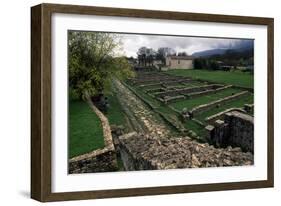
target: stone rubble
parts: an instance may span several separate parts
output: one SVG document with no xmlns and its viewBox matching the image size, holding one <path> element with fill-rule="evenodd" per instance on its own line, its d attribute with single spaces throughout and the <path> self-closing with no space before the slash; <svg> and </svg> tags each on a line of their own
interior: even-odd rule
<svg viewBox="0 0 281 206">
<path fill-rule="evenodd" d="M 215 148 L 207 143 L 203 144 L 192 140 L 188 137 L 184 137 L 178 138 L 178 137 L 167 139 L 160 139 L 152 135 L 148 135 L 135 133 L 130 133 L 120 137 L 120 147 L 123 152 L 123 156 L 126 155 L 130 157 L 123 158 L 128 160 L 123 163 L 127 169 L 132 170 L 155 169 L 164 169 L 187 168 L 212 167 L 231 166 L 253 165 L 254 161 L 252 153 L 243 153 L 240 148 L 234 148 L 230 147 L 224 148 Z"/>
<path fill-rule="evenodd" d="M 130 116 L 134 116 L 137 121 L 136 124 L 139 124 L 138 125 L 134 127 L 137 132 L 145 132 L 157 137 L 162 138 L 166 138 L 170 136 L 170 130 L 166 125 L 160 118 L 156 119 L 156 114 L 152 111 L 135 95 L 119 81 L 115 79 L 114 84 L 115 88 L 114 88 L 118 94 L 118 98 L 123 108 L 125 108 L 129 111 L 131 112 Z M 142 125 L 143 130 L 141 131 L 137 129 L 139 125 Z"/>
</svg>

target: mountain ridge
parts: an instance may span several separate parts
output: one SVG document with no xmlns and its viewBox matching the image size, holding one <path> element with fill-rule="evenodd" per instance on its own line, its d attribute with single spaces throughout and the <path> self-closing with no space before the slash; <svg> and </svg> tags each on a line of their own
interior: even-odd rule
<svg viewBox="0 0 281 206">
<path fill-rule="evenodd" d="M 237 52 L 242 52 L 248 50 L 253 50 L 254 46 L 254 41 L 252 40 L 244 40 L 242 41 L 241 41 L 235 45 L 232 45 L 227 48 L 216 48 L 193 53 L 192 56 L 195 57 L 209 57 L 215 55 L 221 55 L 227 53 L 225 52 L 231 50 Z"/>
</svg>

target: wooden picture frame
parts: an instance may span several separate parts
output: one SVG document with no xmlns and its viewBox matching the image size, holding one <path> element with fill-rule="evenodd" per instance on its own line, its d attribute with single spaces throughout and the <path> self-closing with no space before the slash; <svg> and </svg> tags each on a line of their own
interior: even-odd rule
<svg viewBox="0 0 281 206">
<path fill-rule="evenodd" d="M 274 181 L 274 142 L 273 138 L 274 132 L 274 89 L 273 62 L 274 56 L 273 52 L 274 40 L 274 20 L 270 18 L 252 17 L 206 14 L 162 11 L 97 7 L 69 5 L 47 4 L 41 4 L 31 8 L 31 197 L 42 202 L 72 200 L 118 197 L 148 195 L 213 191 L 243 189 L 273 187 Z M 155 19 L 174 20 L 201 22 L 211 22 L 248 24 L 253 25 L 262 25 L 267 26 L 267 51 L 268 55 L 267 59 L 268 97 L 268 106 L 267 110 L 268 114 L 267 149 L 267 180 L 224 183 L 188 185 L 175 186 L 175 185 L 156 187 L 125 189 L 118 189 L 87 191 L 71 192 L 53 193 L 51 189 L 51 181 L 52 175 L 51 164 L 51 123 L 52 119 L 51 110 L 51 45 L 51 16 L 55 13 L 107 16 L 120 17 L 151 18 Z"/>
</svg>

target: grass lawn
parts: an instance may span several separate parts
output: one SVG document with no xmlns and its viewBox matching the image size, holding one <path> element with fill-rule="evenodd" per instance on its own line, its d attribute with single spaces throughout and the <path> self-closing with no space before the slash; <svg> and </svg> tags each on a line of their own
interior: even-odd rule
<svg viewBox="0 0 281 206">
<path fill-rule="evenodd" d="M 111 93 L 113 94 L 107 95 L 109 104 L 109 108 L 105 115 L 108 119 L 109 123 L 112 125 L 121 125 L 125 126 L 126 124 L 126 122 L 125 115 L 119 102 L 117 98 L 115 93 Z"/>
<path fill-rule="evenodd" d="M 240 98 L 240 99 L 229 102 L 221 106 L 222 107 L 212 109 L 202 113 L 197 116 L 196 115 L 196 120 L 197 119 L 203 122 L 205 119 L 205 118 L 216 114 L 230 108 L 239 108 L 244 107 L 244 104 L 252 104 L 254 99 L 252 94 Z"/>
<path fill-rule="evenodd" d="M 227 72 L 223 71 L 219 71 L 199 70 L 192 69 L 188 70 L 178 69 L 173 69 L 175 70 L 170 70 L 166 72 L 166 73 L 177 76 L 191 77 L 192 78 L 210 81 L 219 83 L 230 84 L 248 88 L 253 88 L 254 86 L 254 75 L 247 73 L 246 73 L 239 71 Z"/>
<path fill-rule="evenodd" d="M 87 102 L 76 100 L 69 100 L 69 158 L 86 153 L 99 148 L 103 148 L 104 146 L 103 130 L 102 129 L 101 123 L 97 115 L 92 111 Z"/>
<path fill-rule="evenodd" d="M 204 127 L 200 125 L 199 125 L 194 121 L 189 119 L 188 121 L 187 119 L 184 125 L 185 127 L 186 128 L 193 131 L 199 136 L 200 136 L 203 141 L 206 134 L 206 131 Z"/>
<path fill-rule="evenodd" d="M 178 101 L 170 104 L 173 107 L 177 110 L 181 111 L 184 107 L 185 108 L 188 110 L 192 109 L 193 107 L 198 106 L 202 104 L 211 103 L 209 102 L 213 101 L 232 95 L 233 93 L 237 93 L 242 91 L 241 90 L 233 88 L 229 88 L 219 92 L 208 95 L 203 96 L 195 98 Z"/>
</svg>

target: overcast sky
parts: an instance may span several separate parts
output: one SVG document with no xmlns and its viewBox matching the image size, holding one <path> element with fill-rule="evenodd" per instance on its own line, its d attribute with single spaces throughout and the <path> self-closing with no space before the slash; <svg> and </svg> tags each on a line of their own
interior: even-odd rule
<svg viewBox="0 0 281 206">
<path fill-rule="evenodd" d="M 131 56 L 136 57 L 136 54 L 139 48 L 144 46 L 147 47 L 152 48 L 156 50 L 160 47 L 168 47 L 173 48 L 177 52 L 187 52 L 190 56 L 195 52 L 219 48 L 232 48 L 230 47 L 246 40 L 234 39 L 211 38 L 191 37 L 167 36 L 147 35 L 125 34 L 121 34 L 123 44 L 123 48 L 126 56 L 130 57 Z"/>
</svg>

